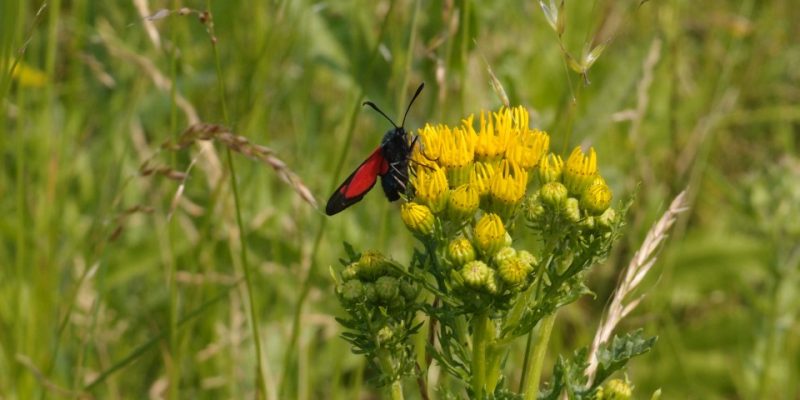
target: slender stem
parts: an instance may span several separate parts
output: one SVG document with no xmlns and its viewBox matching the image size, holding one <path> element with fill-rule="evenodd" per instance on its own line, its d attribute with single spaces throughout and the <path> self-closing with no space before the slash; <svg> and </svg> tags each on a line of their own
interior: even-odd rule
<svg viewBox="0 0 800 400">
<path fill-rule="evenodd" d="M 474 397 L 479 399 L 483 397 L 483 393 L 486 375 L 486 359 L 487 333 L 488 313 L 485 311 L 481 311 L 473 317 L 472 323 L 473 327 L 472 367 L 471 369 L 472 377 L 472 387 Z"/>
<path fill-rule="evenodd" d="M 542 369 L 549 340 L 556 317 L 556 312 L 545 317 L 541 320 L 538 335 L 531 356 L 530 364 L 525 381 L 527 382 L 524 393 L 525 400 L 535 400 L 538 395 Z"/>
<path fill-rule="evenodd" d="M 378 360 L 383 373 L 387 376 L 394 376 L 394 368 L 391 354 L 385 349 L 378 350 Z M 404 399 L 401 380 L 399 378 L 392 382 L 390 386 L 391 400 L 402 400 Z"/>
<path fill-rule="evenodd" d="M 239 232 L 240 260 L 244 273 L 245 287 L 248 298 L 251 329 L 256 351 L 257 376 L 256 381 L 258 397 L 265 398 L 268 392 L 264 375 L 264 371 L 261 340 L 258 315 L 256 304 L 253 293 L 253 286 L 250 268 L 247 257 L 246 234 L 242 218 L 236 171 L 234 165 L 231 149 L 226 147 L 227 165 L 230 172 L 230 179 L 233 195 L 237 226 Z M 215 33 L 212 19 L 207 25 L 211 40 L 215 63 L 219 93 L 223 115 L 226 125 L 232 128 L 230 121 L 225 93 L 225 87 Z M 211 1 L 207 0 L 206 5 L 207 10 L 211 11 Z"/>
</svg>

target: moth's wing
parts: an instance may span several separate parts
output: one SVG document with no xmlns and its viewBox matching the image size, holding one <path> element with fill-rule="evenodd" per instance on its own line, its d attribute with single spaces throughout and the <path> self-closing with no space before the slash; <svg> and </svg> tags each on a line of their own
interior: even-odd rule
<svg viewBox="0 0 800 400">
<path fill-rule="evenodd" d="M 382 148 L 378 147 L 336 190 L 329 199 L 326 208 L 326 215 L 332 215 L 337 214 L 353 204 L 361 200 L 364 196 L 374 185 L 378 176 L 386 174 L 389 168 L 388 163 L 384 157 L 382 152 Z"/>
</svg>

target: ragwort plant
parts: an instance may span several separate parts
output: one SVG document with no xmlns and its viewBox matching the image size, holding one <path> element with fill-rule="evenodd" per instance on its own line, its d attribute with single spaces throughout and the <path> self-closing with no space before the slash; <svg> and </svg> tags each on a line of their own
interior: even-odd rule
<svg viewBox="0 0 800 400">
<path fill-rule="evenodd" d="M 623 209 L 612 207 L 612 192 L 599 172 L 596 151 L 576 148 L 565 159 L 549 151 L 550 135 L 529 127 L 529 115 L 522 106 L 481 113 L 477 125 L 471 115 L 458 126 L 428 125 L 418 131 L 418 138 L 411 157 L 409 195 L 400 208 L 400 219 L 421 244 L 414 251 L 407 266 L 374 251 L 357 252 L 348 244 L 344 268 L 334 273 L 337 295 L 348 316 L 338 320 L 346 329 L 342 336 L 380 372 L 379 384 L 390 385 L 392 399 L 403 398 L 402 377 L 416 376 L 423 397 L 427 397 L 426 374 L 429 365 L 419 365 L 415 354 L 422 350 L 449 375 L 462 383 L 469 399 L 499 398 L 556 399 L 565 394 L 574 399 L 631 397 L 628 382 L 615 379 L 604 389 L 602 383 L 634 356 L 648 351 L 656 339 L 644 339 L 639 332 L 617 337 L 598 351 L 599 364 L 593 380 L 587 379 L 587 349 L 557 359 L 547 391 L 539 391 L 544 358 L 557 311 L 591 291 L 584 285 L 586 270 L 605 257 L 621 229 Z M 512 344 L 521 337 L 528 339 L 519 384 L 515 386 L 503 370 Z M 417 349 L 411 337 L 421 329 L 427 319 L 430 339 L 425 349 Z M 535 246 L 523 248 L 517 244 L 524 235 L 532 235 Z"/>
</svg>

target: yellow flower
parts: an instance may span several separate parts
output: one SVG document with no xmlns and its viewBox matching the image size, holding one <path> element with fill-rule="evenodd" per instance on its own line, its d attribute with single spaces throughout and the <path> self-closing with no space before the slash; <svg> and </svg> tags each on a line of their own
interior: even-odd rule
<svg viewBox="0 0 800 400">
<path fill-rule="evenodd" d="M 401 205 L 401 219 L 408 229 L 414 233 L 426 236 L 431 235 L 434 231 L 434 217 L 430 209 L 423 205 L 412 202 L 409 202 Z"/>
<path fill-rule="evenodd" d="M 605 210 L 609 208 L 612 198 L 612 192 L 602 178 L 598 177 L 584 192 L 581 197 L 580 204 L 581 208 L 593 215 L 601 215 Z"/>
<path fill-rule="evenodd" d="M 502 221 L 498 215 L 491 213 L 485 213 L 477 223 L 474 229 L 474 238 L 477 248 L 486 255 L 492 255 L 502 248 L 506 246 L 506 231 Z"/>
<path fill-rule="evenodd" d="M 480 196 L 486 195 L 489 191 L 490 185 L 494 176 L 494 168 L 491 164 L 483 162 L 475 162 L 470 172 L 470 185 L 477 190 Z"/>
<path fill-rule="evenodd" d="M 419 165 L 428 166 L 433 166 L 440 157 L 442 145 L 441 131 L 428 123 L 423 128 L 417 130 L 418 138 L 411 156 L 412 161 Z"/>
<path fill-rule="evenodd" d="M 548 150 L 550 138 L 548 134 L 539 130 L 533 130 L 521 126 L 518 135 L 513 136 L 506 150 L 506 158 L 520 166 L 522 168 L 528 170 L 536 166 Z"/>
<path fill-rule="evenodd" d="M 502 160 L 494 177 L 491 183 L 489 193 L 496 210 L 507 216 L 512 212 L 514 207 L 521 202 L 526 190 L 528 179 L 527 172 L 512 161 L 506 160 Z"/>
<path fill-rule="evenodd" d="M 447 196 L 449 190 L 445 171 L 436 165 L 432 166 L 420 166 L 416 169 L 416 173 L 412 177 L 412 182 L 415 192 L 416 199 L 429 206 L 434 213 L 442 212 L 447 204 Z"/>
<path fill-rule="evenodd" d="M 511 134 L 511 113 L 505 108 L 495 113 L 489 113 L 489 118 L 486 118 L 485 113 L 481 112 L 479 132 L 475 133 L 473 126 L 473 115 L 464 120 L 464 124 L 465 128 L 468 132 L 476 135 L 475 144 L 475 158 L 480 161 L 496 161 L 504 155 L 509 138 Z"/>
<path fill-rule="evenodd" d="M 511 286 L 515 286 L 520 284 L 525 281 L 528 274 L 532 271 L 532 267 L 518 256 L 514 256 L 503 260 L 498 267 L 498 275 L 502 281 Z"/>
<path fill-rule="evenodd" d="M 468 182 L 469 176 L 469 170 L 474 158 L 475 135 L 461 127 L 457 127 L 451 130 L 448 126 L 440 126 L 441 146 L 438 163 L 447 169 L 448 180 L 452 188 Z"/>
<path fill-rule="evenodd" d="M 461 221 L 472 216 L 478 208 L 480 199 L 478 191 L 469 184 L 464 184 L 451 191 L 448 202 L 448 215 L 453 219 Z"/>
<path fill-rule="evenodd" d="M 460 237 L 453 240 L 448 244 L 447 251 L 447 256 L 448 260 L 457 266 L 461 266 L 471 261 L 475 260 L 475 251 L 471 243 L 466 238 Z"/>
<path fill-rule="evenodd" d="M 568 191 L 566 187 L 559 182 L 550 182 L 545 184 L 540 188 L 539 193 L 540 194 L 539 198 L 543 204 L 549 206 L 553 209 L 560 209 L 567 199 L 568 197 Z"/>
<path fill-rule="evenodd" d="M 370 250 L 363 252 L 358 262 L 358 276 L 363 280 L 372 281 L 385 274 L 389 267 L 386 258 L 378 251 Z"/>
<path fill-rule="evenodd" d="M 538 166 L 538 173 L 539 179 L 542 184 L 559 181 L 561 179 L 564 163 L 560 156 L 552 153 L 550 153 L 542 159 Z"/>
<path fill-rule="evenodd" d="M 579 145 L 571 153 L 566 163 L 563 174 L 563 180 L 570 193 L 578 197 L 582 195 L 584 190 L 592 183 L 597 173 L 597 160 L 595 150 L 592 148 L 589 149 L 589 154 L 585 155 Z"/>
</svg>

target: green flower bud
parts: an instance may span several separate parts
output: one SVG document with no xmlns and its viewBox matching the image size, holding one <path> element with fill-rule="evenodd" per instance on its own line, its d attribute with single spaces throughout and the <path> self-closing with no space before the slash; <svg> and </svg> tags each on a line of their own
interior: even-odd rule
<svg viewBox="0 0 800 400">
<path fill-rule="evenodd" d="M 343 301 L 344 302 L 350 304 L 358 302 L 364 298 L 365 292 L 364 284 L 358 280 L 349 280 L 342 284 L 339 288 L 339 292 Z"/>
<path fill-rule="evenodd" d="M 448 216 L 452 219 L 458 221 L 462 221 L 471 217 L 475 213 L 479 206 L 480 200 L 479 192 L 475 188 L 468 184 L 464 184 L 452 190 L 449 196 L 448 203 Z"/>
<path fill-rule="evenodd" d="M 420 288 L 413 284 L 406 281 L 400 280 L 400 292 L 403 298 L 409 302 L 413 302 L 416 299 L 420 292 Z"/>
<path fill-rule="evenodd" d="M 616 224 L 617 216 L 616 212 L 613 208 L 609 208 L 604 212 L 600 216 L 596 218 L 596 222 L 598 227 L 605 230 L 609 230 Z"/>
<path fill-rule="evenodd" d="M 506 244 L 506 231 L 502 221 L 498 215 L 491 213 L 487 213 L 482 216 L 475 226 L 474 231 L 475 245 L 483 254 L 492 255 Z"/>
<path fill-rule="evenodd" d="M 358 275 L 358 266 L 359 266 L 357 262 L 355 262 L 350 264 L 342 270 L 341 275 L 341 276 L 344 281 L 348 281 L 354 279 L 356 279 Z"/>
<path fill-rule="evenodd" d="M 546 206 L 548 206 L 553 209 L 560 209 L 568 197 L 568 190 L 561 182 L 549 182 L 542 186 L 539 192 L 542 203 Z"/>
<path fill-rule="evenodd" d="M 509 246 L 510 247 L 505 247 L 499 250 L 493 257 L 494 265 L 499 266 L 505 260 L 509 258 L 516 257 L 517 253 L 515 249 Z"/>
<path fill-rule="evenodd" d="M 499 284 L 496 272 L 490 267 L 488 277 L 484 286 L 484 288 L 488 293 L 493 294 L 497 294 L 499 290 L 498 289 Z"/>
<path fill-rule="evenodd" d="M 533 222 L 539 220 L 545 213 L 545 209 L 540 199 L 540 192 L 538 191 L 531 194 L 533 195 L 528 196 L 523 204 L 523 208 L 525 216 L 527 220 Z"/>
<path fill-rule="evenodd" d="M 379 343 L 379 347 L 382 344 L 389 342 L 393 338 L 394 334 L 393 330 L 389 327 L 387 326 L 383 326 L 378 332 L 376 336 L 377 342 Z"/>
<path fill-rule="evenodd" d="M 522 250 L 517 252 L 517 257 L 519 257 L 521 261 L 527 264 L 532 267 L 538 266 L 538 262 L 535 256 L 534 256 L 529 252 L 525 250 Z"/>
<path fill-rule="evenodd" d="M 629 382 L 621 379 L 612 379 L 605 384 L 602 388 L 602 391 L 598 393 L 598 398 L 604 400 L 629 400 L 632 396 L 632 388 Z"/>
<path fill-rule="evenodd" d="M 513 256 L 503 260 L 499 265 L 498 270 L 497 270 L 501 280 L 510 286 L 516 286 L 524 282 L 532 270 L 532 267 L 528 264 L 524 262 L 517 256 Z"/>
<path fill-rule="evenodd" d="M 486 287 L 491 277 L 492 271 L 484 262 L 476 260 L 468 263 L 461 269 L 461 277 L 463 278 L 464 284 L 472 288 L 478 289 Z"/>
<path fill-rule="evenodd" d="M 609 187 L 607 186 L 602 178 L 598 177 L 594 181 L 582 194 L 580 202 L 581 208 L 585 210 L 592 215 L 600 215 L 610 206 L 612 198 L 612 193 Z"/>
<path fill-rule="evenodd" d="M 375 284 L 371 282 L 364 284 L 364 291 L 365 297 L 367 302 L 370 303 L 374 304 L 378 302 L 378 295 L 376 289 Z"/>
<path fill-rule="evenodd" d="M 566 200 L 565 206 L 562 211 L 564 217 L 569 221 L 573 223 L 578 223 L 581 219 L 580 212 L 579 203 L 577 199 L 571 197 Z"/>
<path fill-rule="evenodd" d="M 372 281 L 385 274 L 389 268 L 386 259 L 380 252 L 370 250 L 363 252 L 358 262 L 358 277 L 364 280 Z"/>
<path fill-rule="evenodd" d="M 471 243 L 465 238 L 461 237 L 451 241 L 448 245 L 446 254 L 449 261 L 455 266 L 459 267 L 475 259 L 475 251 Z"/>
<path fill-rule="evenodd" d="M 595 227 L 596 223 L 595 218 L 591 216 L 587 216 L 580 221 L 580 224 L 583 229 L 589 230 L 593 230 Z"/>
<path fill-rule="evenodd" d="M 375 289 L 377 293 L 379 299 L 387 303 L 391 302 L 394 299 L 399 295 L 400 288 L 397 279 L 393 277 L 387 276 L 381 276 L 375 283 Z"/>
<path fill-rule="evenodd" d="M 433 235 L 435 219 L 431 209 L 424 205 L 418 204 L 414 202 L 409 202 L 402 205 L 400 211 L 401 219 L 408 229 L 413 233 L 424 236 L 428 236 Z"/>
<path fill-rule="evenodd" d="M 556 182 L 560 180 L 564 164 L 562 158 L 558 155 L 551 153 L 541 159 L 538 168 L 538 175 L 541 183 L 544 184 L 550 182 Z"/>
</svg>

